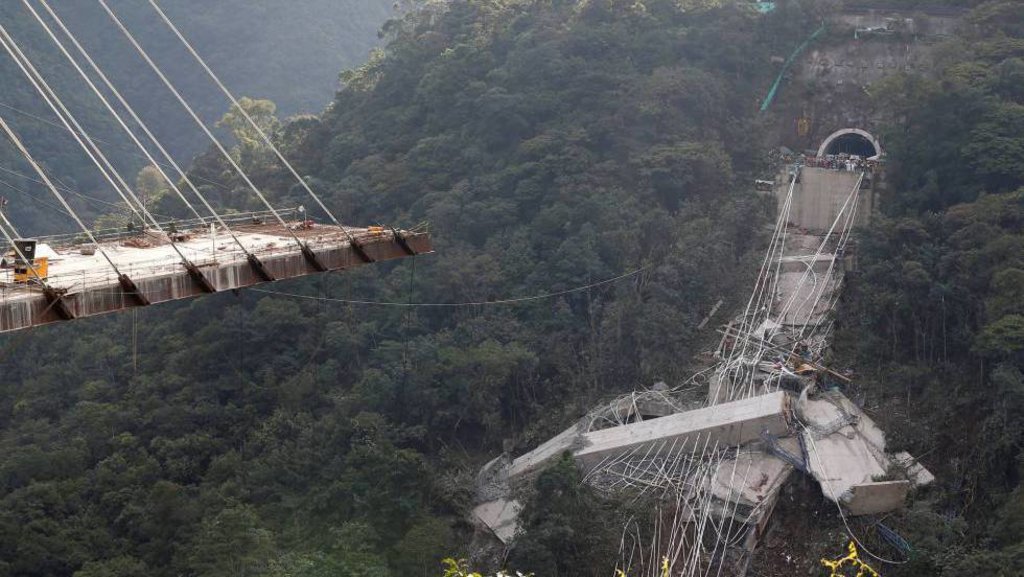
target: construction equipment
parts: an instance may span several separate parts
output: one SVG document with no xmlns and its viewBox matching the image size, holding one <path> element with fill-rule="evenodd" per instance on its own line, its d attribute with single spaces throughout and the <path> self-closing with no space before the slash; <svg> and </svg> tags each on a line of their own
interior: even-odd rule
<svg viewBox="0 0 1024 577">
<path fill-rule="evenodd" d="M 18 283 L 26 283 L 46 279 L 48 272 L 48 257 L 36 257 L 37 240 L 33 239 L 14 239 L 13 257 L 14 281 Z"/>
</svg>

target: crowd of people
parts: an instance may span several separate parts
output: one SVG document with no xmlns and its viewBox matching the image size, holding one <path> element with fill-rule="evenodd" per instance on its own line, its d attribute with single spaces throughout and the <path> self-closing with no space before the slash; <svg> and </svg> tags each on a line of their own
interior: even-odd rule
<svg viewBox="0 0 1024 577">
<path fill-rule="evenodd" d="M 842 171 L 870 171 L 874 169 L 878 161 L 851 154 L 841 153 L 839 154 L 831 154 L 819 157 L 815 156 L 805 155 L 797 163 L 809 167 L 823 168 Z"/>
<path fill-rule="evenodd" d="M 801 166 L 844 171 L 864 171 L 871 172 L 876 168 L 879 162 L 877 157 L 866 158 L 859 155 L 846 153 L 830 154 L 819 156 L 812 152 L 802 153 L 796 153 L 783 147 L 774 151 L 770 160 L 773 166 L 785 165 L 790 166 Z"/>
</svg>

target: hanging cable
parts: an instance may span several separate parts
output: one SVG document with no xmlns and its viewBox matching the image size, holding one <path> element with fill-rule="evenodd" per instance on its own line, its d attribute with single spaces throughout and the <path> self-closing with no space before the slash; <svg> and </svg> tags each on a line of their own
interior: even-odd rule
<svg viewBox="0 0 1024 577">
<path fill-rule="evenodd" d="M 49 177 L 24 146 L 18 136 L 10 127 L 2 116 L 0 116 L 0 127 L 45 183 L 51 192 L 65 209 L 69 213 L 92 243 L 96 245 L 97 249 L 119 277 L 123 276 L 116 265 L 108 254 L 98 242 L 90 230 L 85 225 L 53 184 Z"/>
<path fill-rule="evenodd" d="M 46 0 L 39 0 L 40 4 L 47 12 L 104 84 L 134 121 L 143 131 L 152 144 L 156 147 L 190 189 L 197 197 L 212 216 L 243 252 L 251 266 L 260 277 L 268 281 L 274 279 L 259 260 L 241 241 L 236 234 L 224 221 L 195 185 L 190 177 L 173 158 L 131 106 L 65 24 L 58 14 L 50 7 Z"/>
<path fill-rule="evenodd" d="M 27 0 L 23 0 L 23 3 L 81 77 L 87 84 L 122 128 L 150 161 L 192 213 L 205 225 L 205 221 L 183 195 L 173 180 L 158 166 L 148 151 L 137 138 L 121 117 L 78 64 L 62 43 Z M 216 290 L 191 260 L 187 258 L 178 246 L 172 235 L 167 235 L 170 245 L 180 258 L 188 273 L 204 292 L 216 292 Z M 142 207 L 156 229 L 164 233 L 161 226 L 145 207 L 143 203 L 133 194 Z M 107 166 L 117 179 L 131 194 L 131 190 L 113 166 L 107 161 Z M 89 136 L 83 132 L 84 137 L 89 141 Z M 102 154 L 96 146 L 98 154 Z"/>
<path fill-rule="evenodd" d="M 845 216 L 844 227 L 848 228 L 847 223 L 852 213 L 851 201 L 854 207 L 859 196 L 860 184 L 863 178 L 862 172 L 855 185 L 839 210 L 829 229 L 810 260 L 810 264 L 801 277 L 796 288 L 790 296 L 779 315 L 779 319 L 783 319 L 789 314 L 799 295 L 800 289 L 807 279 L 813 277 L 813 266 L 826 248 L 828 243 L 835 231 L 836 227 Z M 813 292 L 805 298 L 805 302 L 798 307 L 796 313 L 800 312 L 812 295 L 817 294 Z M 833 253 L 833 262 L 836 257 Z M 772 332 L 773 336 L 777 330 Z"/>
<path fill-rule="evenodd" d="M 156 74 L 184 108 L 246 184 L 263 203 L 300 248 L 304 256 L 319 270 L 327 270 L 318 261 L 309 246 L 302 242 L 258 188 L 210 130 L 159 67 L 151 58 L 124 24 L 111 9 L 105 0 L 97 0 L 117 27 L 124 35 L 143 59 Z"/>
<path fill-rule="evenodd" d="M 101 150 L 90 138 L 88 134 L 30 61 L 17 45 L 13 38 L 0 25 L 0 40 L 13 58 L 20 57 L 19 66 L 32 81 L 33 85 L 65 125 L 70 121 L 81 135 L 74 133 L 74 129 L 68 126 L 75 139 L 89 156 L 108 182 L 116 189 L 120 186 L 128 196 L 135 200 L 142 209 L 143 226 L 147 226 L 146 219 L 159 231 L 163 233 L 163 229 Z M 205 278 L 194 264 L 185 256 L 171 236 L 167 235 L 172 248 L 178 255 L 189 274 L 205 292 L 215 292 L 213 285 Z M 52 106 L 56 103 L 60 110 Z"/>
<path fill-rule="evenodd" d="M 342 229 L 350 242 L 355 244 L 355 239 L 321 200 L 281 152 L 271 139 L 239 102 L 181 32 L 154 0 L 148 0 L 150 4 L 162 20 L 176 36 L 232 104 L 259 135 L 264 142 L 275 154 L 282 164 L 328 216 L 335 225 Z"/>
<path fill-rule="evenodd" d="M 3 220 L 0 224 L 0 229 L 5 225 L 7 226 L 16 238 L 21 238 L 21 236 L 14 224 L 7 218 L 3 211 L 3 205 L 0 203 L 0 220 Z M 7 234 L 6 230 L 3 231 L 8 240 L 15 249 L 19 257 L 24 258 L 19 249 L 14 245 L 13 238 Z"/>
<path fill-rule="evenodd" d="M 62 191 L 79 197 L 88 202 L 93 203 L 107 207 L 120 207 L 121 204 L 104 200 L 87 195 L 62 185 L 58 185 L 57 188 Z M 44 185 L 42 181 L 19 171 L 0 166 L 0 171 L 4 172 L 13 176 L 16 176 L 37 184 Z"/>
<path fill-rule="evenodd" d="M 150 304 L 148 298 L 141 292 L 130 278 L 121 272 L 109 255 L 97 241 L 94 235 L 85 225 L 74 211 L 68 202 L 54 185 L 46 173 L 25 147 L 14 131 L 0 115 L 0 126 L 15 146 L 37 173 L 60 203 L 76 222 L 117 275 L 118 281 L 125 293 L 131 295 L 142 305 Z"/>
<path fill-rule="evenodd" d="M 201 223 L 206 224 L 203 218 L 192 205 L 185 197 L 176 184 L 166 173 L 156 160 L 128 126 L 117 111 L 85 72 L 44 20 L 33 7 L 28 0 L 22 0 L 23 4 L 28 10 L 68 61 L 132 141 L 139 149 L 149 162 L 153 166 L 182 201 Z"/>
<path fill-rule="evenodd" d="M 74 314 L 71 309 L 63 299 L 63 292 L 52 288 L 40 274 L 36 266 L 35 259 L 28 259 L 26 255 L 8 232 L 7 228 L 14 232 L 14 236 L 20 236 L 16 228 L 7 218 L 0 206 L 0 218 L 3 222 L 0 226 L 0 231 L 9 243 L 19 259 L 29 270 L 41 287 L 44 296 L 49 304 L 42 314 L 52 308 L 65 320 L 74 319 Z M 0 122 L 4 122 L 1 117 Z"/>
<path fill-rule="evenodd" d="M 0 179 L 0 185 L 20 194 L 30 200 L 38 203 L 50 209 L 52 209 L 58 212 L 65 213 L 64 209 L 60 207 L 37 198 L 29 192 L 2 179 Z"/>
<path fill-rule="evenodd" d="M 85 131 L 27 57 L 20 48 L 17 43 L 4 27 L 0 24 L 0 42 L 25 76 L 101 173 L 130 209 L 144 223 L 146 218 L 128 197 L 133 195 L 130 190 L 123 189 L 108 173 L 104 166 L 109 165 L 102 153 L 89 138 Z"/>
<path fill-rule="evenodd" d="M 19 67 L 40 94 L 93 162 L 107 181 L 122 197 L 137 216 L 141 219 L 144 227 L 147 219 L 155 224 L 156 221 L 142 202 L 98 146 L 70 111 L 56 92 L 49 84 L 27 56 L 20 48 L 15 39 L 0 25 L 0 35 L 10 46 L 5 45 L 11 55 L 18 63 Z M 129 198 L 141 209 L 141 214 L 133 205 Z"/>
<path fill-rule="evenodd" d="M 552 298 L 580 292 L 593 288 L 617 282 L 637 275 L 651 269 L 655 265 L 647 265 L 624 274 L 597 282 L 560 291 L 525 297 L 511 298 L 488 301 L 473 301 L 449 303 L 424 303 L 393 301 L 376 301 L 341 299 L 305 295 L 255 288 L 249 290 L 257 292 L 293 298 L 337 303 L 400 307 L 425 307 L 442 308 L 514 304 Z"/>
<path fill-rule="evenodd" d="M 908 563 L 910 560 L 894 560 L 882 557 L 874 553 L 866 547 L 853 531 L 842 508 L 841 504 L 840 496 L 836 494 L 832 480 L 819 454 L 819 451 L 814 440 L 814 433 L 803 435 L 809 442 L 809 454 L 813 455 L 821 473 L 821 478 L 820 483 L 828 487 L 831 499 L 834 503 L 843 522 L 849 536 L 859 545 L 862 550 L 875 559 L 883 563 L 891 565 L 902 565 Z M 810 433 L 810 429 L 804 423 L 800 423 L 804 430 Z"/>
<path fill-rule="evenodd" d="M 59 128 L 63 128 L 57 123 L 53 122 L 24 110 L 0 101 L 0 108 L 4 108 L 23 116 L 28 119 Z M 201 181 L 226 191 L 232 190 L 221 183 L 205 178 L 199 175 L 192 175 L 191 178 Z M 116 146 L 116 144 L 104 140 L 93 135 L 92 140 L 97 143 L 109 146 Z M 141 154 L 134 151 L 132 147 L 127 147 L 124 152 L 139 158 L 146 158 Z M 156 163 L 165 168 L 173 168 L 172 164 L 166 163 Z M 41 0 L 39 0 L 45 7 L 49 7 Z M 163 156 L 170 156 L 165 151 Z"/>
</svg>

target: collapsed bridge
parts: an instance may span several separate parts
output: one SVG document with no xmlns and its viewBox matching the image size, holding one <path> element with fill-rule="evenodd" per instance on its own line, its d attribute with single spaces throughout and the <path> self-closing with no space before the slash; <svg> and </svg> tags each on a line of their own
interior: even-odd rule
<svg viewBox="0 0 1024 577">
<path fill-rule="evenodd" d="M 634 520 L 624 520 L 620 570 L 627 575 L 744 575 L 776 507 L 783 485 L 797 472 L 812 477 L 844 516 L 872 515 L 900 509 L 911 489 L 930 484 L 935 478 L 909 454 L 887 452 L 885 434 L 863 410 L 844 395 L 852 375 L 827 367 L 825 357 L 831 339 L 833 313 L 847 269 L 853 265 L 850 242 L 855 226 L 869 219 L 881 166 L 850 157 L 811 157 L 790 158 L 767 193 L 777 201 L 777 218 L 755 286 L 743 310 L 724 327 L 713 365 L 674 389 L 663 384 L 623 396 L 597 408 L 548 442 L 518 457 L 503 454 L 486 465 L 478 475 L 477 506 L 471 515 L 480 528 L 507 546 L 517 538 L 520 497 L 540 472 L 564 455 L 569 455 L 582 472 L 584 482 L 604 493 L 632 498 L 655 496 L 659 508 L 654 527 L 639 527 Z"/>
</svg>

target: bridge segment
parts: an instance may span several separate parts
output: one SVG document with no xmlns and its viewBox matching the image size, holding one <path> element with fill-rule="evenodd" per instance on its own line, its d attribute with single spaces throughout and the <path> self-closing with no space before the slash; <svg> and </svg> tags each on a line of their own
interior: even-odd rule
<svg viewBox="0 0 1024 577">
<path fill-rule="evenodd" d="M 311 224 L 307 221 L 293 221 L 286 225 L 254 223 L 231 228 L 246 251 L 225 232 L 207 228 L 171 233 L 175 238 L 174 246 L 167 234 L 145 231 L 110 241 L 101 241 L 100 246 L 130 281 L 128 286 L 99 254 L 98 247 L 67 242 L 50 245 L 39 239 L 48 261 L 46 287 L 36 282 L 16 282 L 13 268 L 0 269 L 0 333 L 199 296 L 203 294 L 243 288 L 274 280 L 293 278 L 329 271 L 347 270 L 366 264 L 433 252 L 431 240 L 427 232 L 387 230 L 381 227 L 355 228 Z M 195 267 L 193 271 L 188 270 L 175 250 L 175 245 Z M 302 251 L 293 240 L 293 233 L 309 248 Z"/>
</svg>

